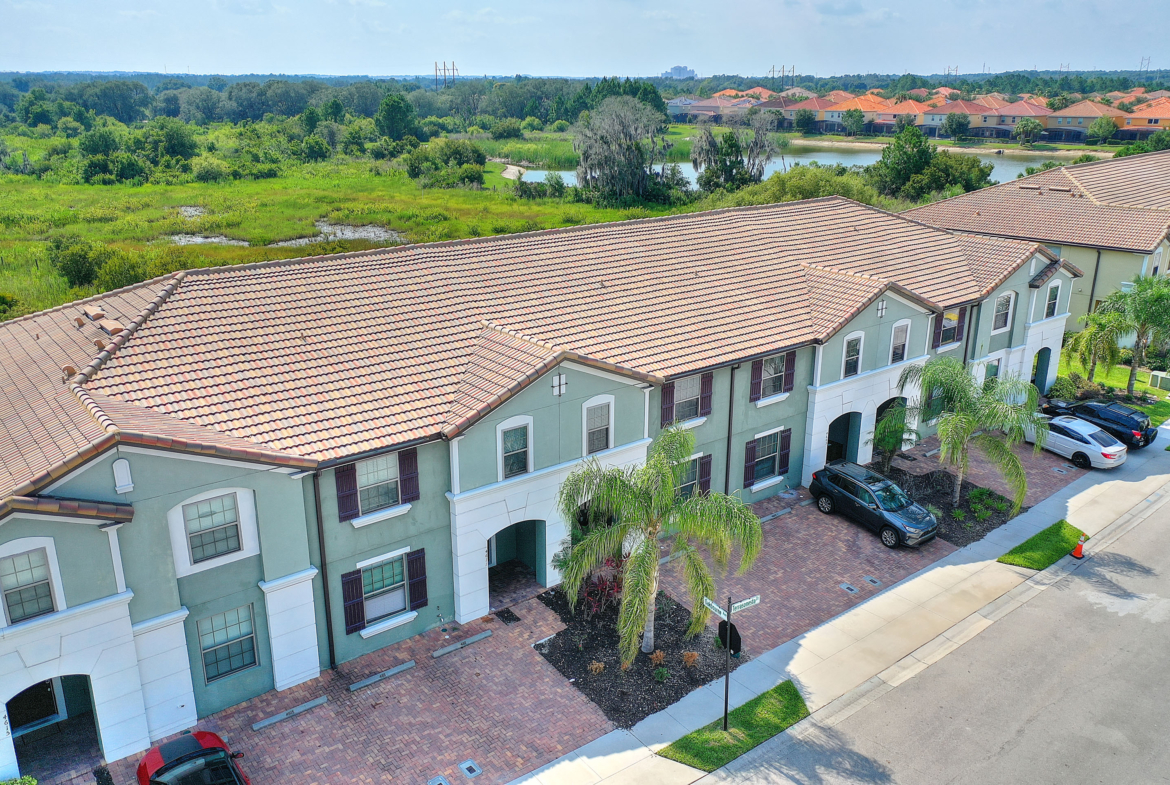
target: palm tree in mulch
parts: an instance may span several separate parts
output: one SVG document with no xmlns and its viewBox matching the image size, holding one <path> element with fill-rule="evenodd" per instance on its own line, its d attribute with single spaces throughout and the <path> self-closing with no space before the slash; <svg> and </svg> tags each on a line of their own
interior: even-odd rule
<svg viewBox="0 0 1170 785">
<path fill-rule="evenodd" d="M 566 521 L 577 520 L 580 510 L 588 504 L 593 520 L 610 520 L 608 525 L 596 525 L 568 547 L 561 562 L 563 588 L 571 607 L 575 608 L 582 585 L 596 569 L 619 564 L 622 588 L 618 620 L 619 650 L 623 667 L 633 662 L 641 642 L 641 652 L 654 652 L 654 623 L 660 571 L 659 539 L 669 539 L 672 557 L 677 558 L 693 607 L 688 636 L 702 631 L 709 616 L 701 598 L 713 596 L 716 587 L 713 573 L 700 548 L 705 549 L 717 567 L 726 570 L 734 547 L 740 548 L 739 575 L 748 570 L 761 550 L 763 535 L 759 519 L 738 496 L 712 492 L 684 494 L 680 490 L 695 448 L 692 432 L 673 426 L 661 432 L 649 446 L 645 464 L 632 467 L 603 467 L 592 458 L 568 476 L 559 491 L 558 508 Z"/>
<path fill-rule="evenodd" d="M 940 446 L 939 461 L 953 467 L 956 473 L 951 506 L 959 506 L 962 483 L 969 470 L 971 450 L 977 450 L 999 471 L 1013 494 L 1013 516 L 1022 507 L 1028 489 L 1027 476 L 1022 462 L 1013 450 L 1031 431 L 1036 453 L 1041 451 L 1048 432 L 1047 420 L 1038 412 L 1039 392 L 1035 385 L 1015 374 L 1000 375 L 993 384 L 984 384 L 975 374 L 975 365 L 967 366 L 952 357 L 936 357 L 921 365 L 912 365 L 903 371 L 899 380 L 899 388 L 918 387 L 920 397 L 907 407 L 911 417 L 921 422 L 935 419 Z"/>
</svg>

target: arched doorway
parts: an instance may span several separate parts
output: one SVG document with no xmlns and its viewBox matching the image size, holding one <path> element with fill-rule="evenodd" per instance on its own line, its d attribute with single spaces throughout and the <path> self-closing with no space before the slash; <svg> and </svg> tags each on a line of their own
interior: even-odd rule
<svg viewBox="0 0 1170 785">
<path fill-rule="evenodd" d="M 515 605 L 540 593 L 547 584 L 546 568 L 547 564 L 545 521 L 529 520 L 510 525 L 489 538 L 487 548 L 489 607 L 492 612 Z"/>
<path fill-rule="evenodd" d="M 834 419 L 828 429 L 826 456 L 826 462 L 843 459 L 850 461 L 856 461 L 858 457 L 862 416 L 860 412 L 847 412 Z"/>
<path fill-rule="evenodd" d="M 1051 349 L 1047 347 L 1043 347 L 1037 352 L 1034 358 L 1031 381 L 1037 388 L 1041 394 L 1046 394 L 1048 387 L 1048 380 L 1051 357 Z"/>
<path fill-rule="evenodd" d="M 39 682 L 13 696 L 5 705 L 20 773 L 44 781 L 65 771 L 89 772 L 102 762 L 103 756 L 100 738 L 94 716 L 90 679 L 83 675 L 66 675 Z"/>
</svg>

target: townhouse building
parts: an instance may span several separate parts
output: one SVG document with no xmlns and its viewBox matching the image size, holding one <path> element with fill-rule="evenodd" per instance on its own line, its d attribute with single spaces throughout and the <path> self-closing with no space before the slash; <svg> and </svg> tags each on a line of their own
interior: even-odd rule
<svg viewBox="0 0 1170 785">
<path fill-rule="evenodd" d="M 1170 150 L 1057 168 L 908 211 L 904 215 L 928 224 L 964 232 L 1039 242 L 1086 273 L 1073 286 L 1068 330 L 1080 330 L 1080 318 L 1096 308 L 1109 293 L 1127 287 L 1136 275 L 1167 275 L 1170 246 Z"/>
<path fill-rule="evenodd" d="M 504 562 L 525 564 L 540 586 L 560 583 L 553 559 L 568 534 L 555 502 L 565 476 L 588 459 L 612 466 L 635 465 L 659 430 L 676 422 L 696 435 L 688 488 L 736 493 L 750 503 L 803 483 L 832 457 L 868 462 L 873 425 L 885 406 L 918 392 L 897 387 L 903 369 L 939 354 L 963 358 L 985 374 L 1032 373 L 1041 387 L 1052 381 L 1077 268 L 1040 243 L 948 231 L 836 197 L 806 201 L 179 273 L 0 324 L 0 575 L 4 580 L 0 623 L 0 778 L 20 773 L 15 738 L 69 717 L 90 717 L 107 760 L 121 758 L 236 702 L 306 682 L 327 669 L 452 620 L 472 620 L 492 610 L 491 571 Z"/>
<path fill-rule="evenodd" d="M 1088 136 L 1088 130 L 1093 121 L 1101 117 L 1109 118 L 1119 129 L 1123 127 L 1127 113 L 1111 106 L 1090 100 L 1082 100 L 1063 109 L 1054 112 L 1048 116 L 1048 140 L 1053 141 L 1084 142 Z"/>
</svg>

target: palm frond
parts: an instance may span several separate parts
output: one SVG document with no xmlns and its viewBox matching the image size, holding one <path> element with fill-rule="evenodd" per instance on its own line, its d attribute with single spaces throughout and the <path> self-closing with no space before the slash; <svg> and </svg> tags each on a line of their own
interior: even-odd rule
<svg viewBox="0 0 1170 785">
<path fill-rule="evenodd" d="M 985 433 L 973 438 L 972 443 L 1000 472 L 1013 495 L 1012 515 L 1017 514 L 1022 506 L 1027 494 L 1027 479 L 1024 467 L 1019 458 L 1006 443 L 992 434 Z"/>
<path fill-rule="evenodd" d="M 683 578 L 692 602 L 692 617 L 687 632 L 688 638 L 702 631 L 708 621 L 709 611 L 703 603 L 703 597 L 715 598 L 716 584 L 712 573 L 702 555 L 694 546 L 688 543 L 683 547 L 678 549 L 679 557 L 678 567 L 682 572 Z"/>
<path fill-rule="evenodd" d="M 619 651 L 623 665 L 631 663 L 636 656 L 640 642 L 639 635 L 645 627 L 648 616 L 656 597 L 659 571 L 659 556 L 656 539 L 642 538 L 631 551 L 624 565 L 622 598 L 618 618 Z"/>
<path fill-rule="evenodd" d="M 699 542 L 708 548 L 712 558 L 720 569 L 726 569 L 729 562 L 732 547 L 738 544 L 742 553 L 738 573 L 742 574 L 752 566 L 762 547 L 763 534 L 760 520 L 739 497 L 718 493 L 693 495 L 677 507 L 671 523 L 673 529 L 689 539 Z"/>
<path fill-rule="evenodd" d="M 619 522 L 607 527 L 598 527 L 587 533 L 582 540 L 569 550 L 565 559 L 562 571 L 562 589 L 565 593 L 571 608 L 575 607 L 581 585 L 591 572 L 603 563 L 607 558 L 620 555 L 626 540 L 630 533 L 630 526 Z"/>
</svg>

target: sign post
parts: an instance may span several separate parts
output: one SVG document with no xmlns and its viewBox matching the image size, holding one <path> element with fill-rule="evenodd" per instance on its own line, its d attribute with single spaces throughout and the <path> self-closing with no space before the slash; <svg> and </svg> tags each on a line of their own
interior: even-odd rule
<svg viewBox="0 0 1170 785">
<path fill-rule="evenodd" d="M 759 605 L 761 599 L 759 594 L 733 604 L 731 595 L 728 595 L 726 610 L 707 597 L 703 597 L 703 605 L 725 621 L 726 627 L 726 639 L 723 643 L 725 648 L 725 685 L 723 723 L 723 731 L 728 731 L 730 668 L 732 632 L 732 617 L 734 613 Z"/>
</svg>

